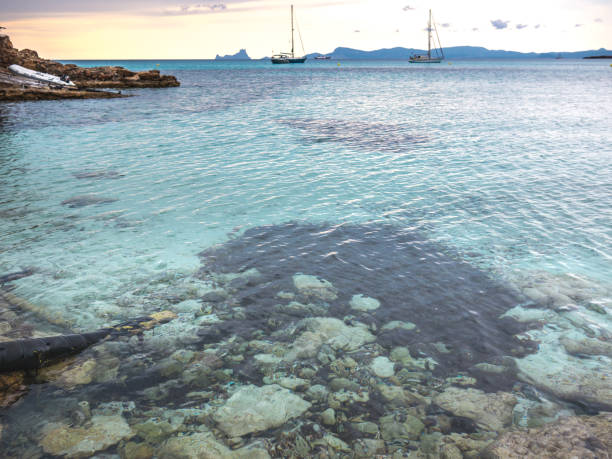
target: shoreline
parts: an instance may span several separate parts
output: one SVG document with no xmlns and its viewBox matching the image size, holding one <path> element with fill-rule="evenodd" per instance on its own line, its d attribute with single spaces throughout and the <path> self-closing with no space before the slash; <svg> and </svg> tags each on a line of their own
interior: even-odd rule
<svg viewBox="0 0 612 459">
<path fill-rule="evenodd" d="M 13 47 L 8 35 L 0 34 L 0 102 L 30 101 L 39 100 L 113 98 L 129 97 L 119 92 L 104 91 L 100 89 L 161 88 L 180 87 L 180 83 L 173 75 L 161 75 L 159 70 L 150 70 L 138 72 L 133 72 L 122 67 L 114 66 L 94 67 L 90 68 L 80 67 L 74 64 L 64 64 L 54 61 L 40 58 L 37 52 L 29 49 L 19 50 Z M 53 75 L 69 77 L 71 81 L 75 83 L 76 88 L 60 88 L 29 78 L 15 75 L 7 69 L 11 64 L 17 64 L 29 69 Z"/>
</svg>

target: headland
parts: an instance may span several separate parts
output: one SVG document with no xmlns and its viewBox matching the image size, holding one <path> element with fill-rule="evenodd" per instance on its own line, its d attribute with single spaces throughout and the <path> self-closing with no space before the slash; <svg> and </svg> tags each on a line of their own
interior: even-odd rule
<svg viewBox="0 0 612 459">
<path fill-rule="evenodd" d="M 162 88 L 175 87 L 180 85 L 179 81 L 173 75 L 161 75 L 159 70 L 133 72 L 122 67 L 109 66 L 105 67 L 82 68 L 74 64 L 64 64 L 51 60 L 41 58 L 36 51 L 28 49 L 15 49 L 8 35 L 0 34 L 0 101 L 42 100 L 74 98 L 81 99 L 125 97 L 121 92 L 100 90 L 101 88 L 110 89 L 145 88 Z M 57 87 L 28 78 L 16 75 L 9 71 L 8 67 L 13 63 L 32 70 L 58 76 L 68 76 L 75 85 L 73 88 Z"/>
</svg>

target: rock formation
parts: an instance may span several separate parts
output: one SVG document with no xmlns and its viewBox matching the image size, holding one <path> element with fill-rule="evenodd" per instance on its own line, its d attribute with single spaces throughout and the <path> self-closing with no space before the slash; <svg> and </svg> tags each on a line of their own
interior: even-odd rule
<svg viewBox="0 0 612 459">
<path fill-rule="evenodd" d="M 37 52 L 29 49 L 19 50 L 15 48 L 7 35 L 0 34 L 0 100 L 30 100 L 72 98 L 96 98 L 119 97 L 119 93 L 96 91 L 91 91 L 92 88 L 111 88 L 115 89 L 132 88 L 162 88 L 179 86 L 180 84 L 174 76 L 160 74 L 159 70 L 153 70 L 138 72 L 133 72 L 122 67 L 101 67 L 85 68 L 72 64 L 64 64 L 39 57 Z M 7 70 L 13 63 L 29 69 L 58 76 L 66 75 L 76 84 L 77 88 L 68 88 L 56 89 L 30 79 L 16 76 Z"/>
</svg>

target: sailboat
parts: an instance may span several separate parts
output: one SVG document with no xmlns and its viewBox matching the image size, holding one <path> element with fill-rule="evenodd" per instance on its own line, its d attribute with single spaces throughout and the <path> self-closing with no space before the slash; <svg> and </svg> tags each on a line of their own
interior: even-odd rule
<svg viewBox="0 0 612 459">
<path fill-rule="evenodd" d="M 428 37 L 428 50 L 427 55 L 414 55 L 409 58 L 409 63 L 440 63 L 444 58 L 444 54 L 440 44 L 440 42 L 436 26 L 432 21 L 432 14 L 430 9 L 429 11 L 429 20 L 427 29 Z M 433 50 L 435 54 L 432 57 L 432 40 L 436 45 L 432 35 L 432 30 L 435 31 L 438 47 Z"/>
<path fill-rule="evenodd" d="M 291 4 L 291 53 L 280 53 L 272 56 L 270 61 L 274 64 L 287 64 L 304 63 L 307 58 L 306 56 L 298 57 L 295 56 L 294 49 L 294 8 Z M 301 40 L 301 34 L 300 36 L 300 42 Z M 303 43 L 302 46 L 303 49 Z"/>
</svg>

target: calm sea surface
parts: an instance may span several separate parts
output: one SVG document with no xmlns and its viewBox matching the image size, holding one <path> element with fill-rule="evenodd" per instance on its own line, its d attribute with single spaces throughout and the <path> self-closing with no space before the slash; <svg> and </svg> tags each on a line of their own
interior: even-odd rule
<svg viewBox="0 0 612 459">
<path fill-rule="evenodd" d="M 612 304 L 612 70 L 608 62 L 523 60 L 519 61 L 454 61 L 428 67 L 399 61 L 313 61 L 301 66 L 273 66 L 266 62 L 161 61 L 80 61 L 79 65 L 121 65 L 133 70 L 159 69 L 180 79 L 180 88 L 127 90 L 128 99 L 0 103 L 0 276 L 32 267 L 34 274 L 0 287 L 32 305 L 25 310 L 4 299 L 0 313 L 5 339 L 94 330 L 162 310 L 172 311 L 178 318 L 138 337 L 119 337 L 87 350 L 65 371 L 86 372 L 88 361 L 97 367 L 85 376 L 28 375 L 28 391 L 18 403 L 0 411 L 4 448 L 15 457 L 61 456 L 76 445 L 52 445 L 46 436 L 53 421 L 65 431 L 92 424 L 87 416 L 122 416 L 136 435 L 132 442 L 167 448 L 178 435 L 215 434 L 208 439 L 233 448 L 266 439 L 275 446 L 287 432 L 300 427 L 314 456 L 318 429 L 343 440 L 354 450 L 357 439 L 377 436 L 345 427 L 352 422 L 373 422 L 383 429 L 385 416 L 407 409 L 418 418 L 415 403 L 388 402 L 378 385 L 413 387 L 403 372 L 421 373 L 422 416 L 467 416 L 436 398 L 453 388 L 511 392 L 518 402 L 511 410 L 514 425 L 528 426 L 534 404 L 552 404 L 542 423 L 568 413 L 612 409 L 611 370 Z M 284 378 L 299 378 L 306 382 L 279 384 L 313 406 L 285 421 L 252 431 L 237 444 L 219 413 L 229 411 L 226 399 L 249 386 L 272 385 Z M 332 317 L 371 335 L 362 343 L 341 345 L 325 334 L 312 354 L 289 355 L 304 331 L 319 334 L 316 324 Z M 334 394 L 333 378 L 351 378 L 371 399 L 327 404 L 304 389 L 318 385 Z M 386 448 L 418 449 L 432 428 L 428 425 L 420 434 L 388 440 Z M 148 437 L 139 425 L 173 415 L 173 428 Z M 213 355 L 217 360 L 205 377 L 184 377 L 193 367 Z M 124 436 L 93 449 L 126 456 Z M 349 357 L 358 365 L 352 376 L 335 371 L 333 364 Z M 374 368 L 373 359 L 395 362 L 393 378 Z M 320 414 L 331 406 L 336 410 L 336 424 L 322 423 Z M 592 389 L 567 391 L 567 374 Z M 398 357 L 398 348 L 408 348 L 416 365 Z M 567 341 L 597 348 L 595 352 L 577 351 Z M 318 425 L 309 438 L 303 426 Z M 497 428 L 479 425 L 474 429 L 499 432 Z M 321 345 L 333 356 L 321 358 Z"/>
</svg>

